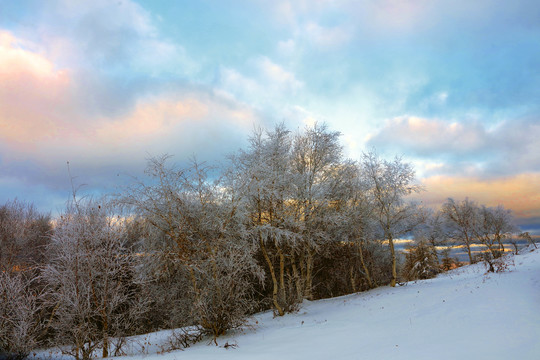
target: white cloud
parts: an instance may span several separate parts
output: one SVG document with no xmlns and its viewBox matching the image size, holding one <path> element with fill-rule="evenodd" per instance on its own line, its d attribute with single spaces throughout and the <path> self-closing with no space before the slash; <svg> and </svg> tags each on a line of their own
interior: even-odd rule
<svg viewBox="0 0 540 360">
<path fill-rule="evenodd" d="M 262 76 L 263 86 L 269 86 L 277 91 L 282 91 L 294 93 L 304 86 L 302 82 L 296 79 L 295 75 L 291 72 L 286 70 L 281 66 L 266 57 L 261 57 L 256 62 L 258 68 Z"/>
<path fill-rule="evenodd" d="M 338 26 L 328 27 L 322 26 L 314 22 L 308 22 L 305 26 L 302 32 L 307 41 L 313 44 L 320 49 L 332 49 L 347 44 L 352 39 L 353 31 L 349 26 Z"/>
<path fill-rule="evenodd" d="M 436 94 L 436 97 L 439 102 L 443 104 L 446 103 L 447 100 L 449 95 L 448 93 L 443 91 Z"/>
<path fill-rule="evenodd" d="M 409 150 L 419 154 L 428 154 L 454 152 L 455 153 L 465 153 L 477 150 L 485 146 L 486 138 L 486 133 L 484 128 L 478 123 L 460 123 L 456 122 L 450 123 L 435 119 L 428 119 L 411 116 L 404 116 L 389 120 L 381 130 L 371 138 L 370 144 L 377 146 L 397 147 Z"/>
<path fill-rule="evenodd" d="M 218 89 L 233 95 L 235 99 L 259 108 L 276 105 L 280 101 L 287 101 L 299 91 L 303 87 L 303 83 L 291 72 L 286 70 L 280 65 L 274 62 L 267 57 L 262 56 L 254 58 L 247 63 L 250 65 L 246 70 L 252 75 L 245 75 L 234 69 L 228 68 L 221 68 Z"/>
<path fill-rule="evenodd" d="M 135 2 L 128 0 L 115 1 L 105 0 L 82 1 L 58 0 L 56 2 L 57 11 L 73 19 L 84 19 L 92 22 L 98 20 L 96 15 L 100 15 L 103 19 L 98 23 L 111 29 L 124 28 L 130 28 L 140 34 L 151 34 L 155 33 L 150 14 Z"/>
<path fill-rule="evenodd" d="M 37 31 L 27 32 L 34 42 L 41 44 L 48 57 L 61 64 L 82 72 L 94 72 L 143 74 L 147 77 L 163 74 L 181 76 L 197 73 L 200 69 L 198 63 L 190 58 L 183 47 L 162 35 L 156 25 L 158 20 L 136 2 L 130 0 L 114 1 L 105 0 L 85 1 L 56 0 L 48 4 L 43 20 L 37 26 Z"/>
<path fill-rule="evenodd" d="M 387 121 L 383 128 L 369 138 L 368 144 L 386 152 L 400 153 L 415 157 L 420 160 L 425 159 L 438 163 L 437 167 L 422 166 L 424 174 L 436 175 L 437 174 L 474 175 L 487 177 L 511 175 L 522 172 L 540 172 L 540 142 L 537 141 L 540 136 L 540 126 L 535 119 L 509 119 L 502 122 L 497 126 L 489 128 L 477 121 L 468 122 L 464 120 L 451 122 L 434 119 L 405 116 Z"/>
</svg>

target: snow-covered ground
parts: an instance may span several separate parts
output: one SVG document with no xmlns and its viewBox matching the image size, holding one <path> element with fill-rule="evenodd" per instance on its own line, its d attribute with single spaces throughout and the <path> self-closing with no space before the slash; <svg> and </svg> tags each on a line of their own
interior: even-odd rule
<svg viewBox="0 0 540 360">
<path fill-rule="evenodd" d="M 409 283 L 395 288 L 383 287 L 367 292 L 331 299 L 304 303 L 298 313 L 274 319 L 270 311 L 253 317 L 254 328 L 231 334 L 218 339 L 219 347 L 204 341 L 182 351 L 157 354 L 168 332 L 152 334 L 138 340 L 138 345 L 132 345 L 132 352 L 145 344 L 145 354 L 128 357 L 123 359 L 165 360 L 190 359 L 364 359 L 540 359 L 540 251 L 522 250 L 522 255 L 508 257 L 512 264 L 506 272 L 487 274 L 483 264 L 462 267 L 433 279 Z M 233 344 L 237 346 L 226 348 L 224 344 Z"/>
</svg>

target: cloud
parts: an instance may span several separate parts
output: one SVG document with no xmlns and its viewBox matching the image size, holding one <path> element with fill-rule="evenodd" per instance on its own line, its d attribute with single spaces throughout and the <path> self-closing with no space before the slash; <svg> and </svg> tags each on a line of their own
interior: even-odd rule
<svg viewBox="0 0 540 360">
<path fill-rule="evenodd" d="M 540 172 L 540 144 L 537 140 L 540 136 L 540 126 L 536 116 L 528 118 L 508 119 L 495 126 L 488 126 L 478 121 L 447 122 L 442 120 L 405 116 L 389 120 L 386 124 L 369 139 L 368 145 L 373 146 L 387 153 L 392 152 L 398 152 L 422 160 L 430 159 L 431 163 L 441 163 L 445 164 L 430 169 L 426 167 L 426 174 L 474 174 L 480 176 L 507 176 L 522 172 Z"/>
<path fill-rule="evenodd" d="M 370 140 L 369 144 L 378 147 L 388 147 L 399 148 L 407 152 L 410 151 L 417 155 L 429 155 L 445 153 L 454 153 L 461 154 L 476 151 L 484 146 L 487 136 L 486 131 L 482 125 L 475 122 L 471 123 L 447 122 L 436 119 L 428 119 L 411 116 L 403 116 L 389 120 L 380 131 L 375 134 Z"/>
<path fill-rule="evenodd" d="M 537 187 L 540 183 L 540 173 L 523 173 L 516 175 L 494 179 L 486 179 L 470 177 L 454 176 L 434 176 L 423 179 L 422 182 L 427 191 L 413 196 L 417 200 L 421 200 L 424 204 L 436 206 L 441 204 L 449 197 L 459 200 L 465 199 L 467 197 L 479 203 L 489 206 L 495 206 L 501 204 L 507 208 L 512 209 L 517 217 L 534 219 L 540 216 L 540 194 Z"/>
<path fill-rule="evenodd" d="M 287 70 L 267 57 L 261 56 L 250 60 L 244 74 L 233 68 L 222 68 L 217 86 L 218 90 L 229 94 L 238 100 L 251 104 L 256 107 L 260 108 L 271 107 L 284 100 L 286 101 L 299 92 L 303 87 L 303 82 L 297 79 L 294 73 Z"/>
<path fill-rule="evenodd" d="M 274 14 L 277 20 L 292 26 L 296 26 L 302 18 L 319 14 L 326 11 L 328 8 L 344 2 L 343 1 L 327 0 L 280 0 L 276 1 L 267 1 L 267 5 Z"/>
<path fill-rule="evenodd" d="M 11 30 L 21 50 L 41 56 L 54 65 L 54 69 L 62 69 L 69 77 L 71 88 L 65 92 L 69 104 L 77 103 L 76 112 L 94 116 L 114 116 L 133 106 L 139 97 L 162 91 L 162 87 L 189 83 L 188 79 L 196 77 L 201 69 L 199 62 L 193 60 L 181 44 L 166 36 L 158 28 L 160 20 L 134 1 L 128 0 L 115 1 L 103 0 L 76 2 L 65 0 L 51 0 L 46 5 L 40 2 L 27 11 L 20 23 Z M 64 113 L 68 110 L 59 107 L 56 112 Z M 71 121 L 76 121 L 81 117 L 73 115 Z M 25 97 L 19 97 L 18 102 L 22 102 Z"/>
<path fill-rule="evenodd" d="M 313 121 L 328 121 L 330 126 L 345 133 L 343 140 L 356 159 L 366 143 L 384 152 L 412 158 L 423 177 L 452 176 L 487 181 L 540 171 L 538 84 L 538 2 L 523 0 L 501 4 L 495 0 L 464 1 L 326 0 L 260 1 L 247 6 L 233 20 L 225 15 L 238 12 L 233 6 L 212 8 L 212 13 L 197 12 L 201 6 L 182 6 L 183 21 L 166 23 L 176 16 L 159 4 L 145 5 L 135 0 L 107 0 L 85 1 L 53 0 L 46 2 L 19 2 L 7 5 L 0 22 L 11 30 L 0 35 L 0 166 L 4 176 L 52 185 L 60 175 L 47 175 L 59 168 L 64 173 L 65 159 L 89 168 L 86 174 L 101 174 L 138 167 L 147 153 L 171 152 L 183 157 L 195 152 L 202 157 L 212 157 L 244 140 L 254 121 L 270 125 L 285 119 L 291 129 Z M 267 15 L 264 20 L 252 13 L 253 9 Z M 201 33 L 216 28 L 223 33 Z M 248 31 L 239 42 L 238 33 Z M 204 138 L 213 139 L 205 146 Z"/>
<path fill-rule="evenodd" d="M 151 95 L 138 96 L 132 105 L 114 112 L 84 111 L 90 106 L 82 96 L 81 85 L 71 69 L 60 69 L 45 55 L 28 50 L 32 44 L 17 38 L 9 32 L 0 32 L 0 141 L 0 180 L 12 184 L 19 182 L 34 186 L 39 184 L 54 188 L 65 182 L 65 162 L 69 161 L 80 169 L 80 176 L 91 177 L 96 185 L 108 177 L 108 182 L 112 184 L 111 174 L 136 172 L 144 166 L 145 158 L 150 154 L 158 155 L 164 153 L 176 154 L 181 161 L 196 153 L 201 159 L 214 160 L 223 158 L 224 154 L 236 150 L 245 140 L 255 124 L 260 122 L 258 115 L 249 107 L 214 93 L 208 89 L 185 86 L 169 87 Z M 266 61 L 262 65 L 269 75 L 276 75 L 283 86 L 293 80 Z"/>
<path fill-rule="evenodd" d="M 387 121 L 383 127 L 369 139 L 368 144 L 376 147 L 384 153 L 403 153 L 415 166 L 427 191 L 412 197 L 429 205 L 439 205 L 449 197 L 457 199 L 471 198 L 480 203 L 490 206 L 501 204 L 515 211 L 517 217 L 534 221 L 540 217 L 540 194 L 538 190 L 540 182 L 540 144 L 537 140 L 540 136 L 540 124 L 535 117 L 508 119 L 497 124 L 489 126 L 477 121 L 448 122 L 443 120 L 404 116 Z"/>
<path fill-rule="evenodd" d="M 115 152 L 130 156 L 138 153 L 141 157 L 146 152 L 164 152 L 186 156 L 197 154 L 202 158 L 218 159 L 225 153 L 233 151 L 244 139 L 259 121 L 256 114 L 248 108 L 217 97 L 199 92 L 188 92 L 177 94 L 165 94 L 159 97 L 141 100 L 131 112 L 123 116 L 113 119 L 106 119 L 95 131 L 96 138 L 104 145 L 113 144 Z"/>
<path fill-rule="evenodd" d="M 186 157 L 192 154 L 198 154 L 204 158 L 217 159 L 225 151 L 233 151 L 237 145 L 239 140 L 244 138 L 258 121 L 257 116 L 250 109 L 202 92 L 193 91 L 165 94 L 139 100 L 133 109 L 117 117 L 87 118 L 85 122 L 69 123 L 68 119 L 60 119 L 56 122 L 50 121 L 47 125 L 51 131 L 36 134 L 35 122 L 39 123 L 39 119 L 25 119 L 26 124 L 23 128 L 17 127 L 18 132 L 26 131 L 26 135 L 18 138 L 16 146 L 3 146 L 3 162 L 11 162 L 31 160 L 52 167 L 65 160 L 77 159 L 92 167 L 120 164 L 140 164 L 148 153 L 171 153 Z"/>
<path fill-rule="evenodd" d="M 59 0 L 42 9 L 34 29 L 20 28 L 16 32 L 0 31 L 0 151 L 0 183 L 5 184 L 0 198 L 43 192 L 50 192 L 42 198 L 58 200 L 58 190 L 67 191 L 66 161 L 70 161 L 73 174 L 89 185 L 89 191 L 110 192 L 122 181 L 117 178 L 118 174 L 138 174 L 144 167 L 147 156 L 172 153 L 180 163 L 195 154 L 200 160 L 214 161 L 239 148 L 260 118 L 251 108 L 204 85 L 194 85 L 185 80 L 198 72 L 198 65 L 189 58 L 182 46 L 161 36 L 151 15 L 132 1 L 112 1 L 74 2 Z M 262 77 L 276 89 L 293 89 L 299 85 L 292 75 L 267 59 L 261 57 L 256 64 Z"/>
<path fill-rule="evenodd" d="M 81 71 L 92 71 L 95 75 L 100 73 L 104 76 L 116 75 L 133 77 L 143 73 L 145 77 L 181 77 L 199 72 L 200 68 L 196 61 L 192 60 L 181 45 L 163 36 L 156 25 L 157 19 L 137 3 L 129 0 L 115 1 L 103 0 L 76 2 L 65 0 L 52 0 L 42 11 L 42 17 L 37 25 L 38 32 L 25 31 L 31 40 L 40 44 L 50 57 L 56 62 Z"/>
<path fill-rule="evenodd" d="M 15 194 L 33 194 L 36 187 L 49 194 L 38 200 L 41 204 L 45 198 L 54 198 L 57 205 L 69 191 L 69 180 L 66 169 L 66 161 L 70 162 L 73 175 L 78 177 L 75 183 L 89 185 L 84 188 L 85 193 L 109 193 L 118 191 L 117 186 L 132 180 L 125 174 L 139 176 L 144 168 L 147 157 L 168 154 L 174 155 L 175 162 L 184 163 L 192 156 L 212 164 L 223 161 L 226 155 L 245 145 L 247 137 L 260 120 L 251 109 L 214 95 L 197 91 L 181 91 L 139 100 L 134 108 L 124 114 L 111 118 L 88 118 L 86 122 L 63 128 L 54 123 L 48 125 L 55 129 L 46 136 L 20 138 L 16 145 L 3 143 L 0 147 L 0 183 L 8 184 L 0 194 L 0 198 L 11 197 Z"/>
<path fill-rule="evenodd" d="M 330 50 L 343 45 L 349 42 L 353 35 L 353 30 L 346 26 L 322 26 L 314 22 L 310 22 L 305 25 L 303 32 L 306 39 L 320 49 Z"/>
<path fill-rule="evenodd" d="M 1 126 L 0 138 L 3 144 L 18 148 L 22 146 L 32 148 L 33 143 L 41 139 L 55 136 L 58 129 L 70 127 L 65 117 L 73 121 L 76 116 L 74 109 L 76 104 L 72 96 L 73 83 L 68 70 L 58 70 L 50 60 L 40 54 L 25 50 L 19 45 L 20 41 L 9 32 L 0 32 L 0 128 Z"/>
<path fill-rule="evenodd" d="M 267 4 L 271 13 L 273 13 L 277 22 L 283 24 L 288 27 L 292 38 L 278 43 L 278 48 L 282 53 L 291 54 L 291 44 L 295 49 L 307 46 L 313 48 L 319 51 L 328 51 L 337 49 L 349 43 L 355 33 L 355 29 L 356 25 L 354 21 L 350 21 L 348 14 L 349 9 L 346 1 L 322 0 L 313 0 L 309 1 L 300 0 L 296 1 L 274 1 Z"/>
<path fill-rule="evenodd" d="M 269 85 L 277 91 L 285 91 L 294 93 L 301 89 L 303 85 L 301 81 L 297 80 L 294 74 L 286 70 L 281 66 L 266 57 L 262 57 L 256 60 L 256 65 L 262 75 L 263 83 L 260 85 Z"/>
</svg>

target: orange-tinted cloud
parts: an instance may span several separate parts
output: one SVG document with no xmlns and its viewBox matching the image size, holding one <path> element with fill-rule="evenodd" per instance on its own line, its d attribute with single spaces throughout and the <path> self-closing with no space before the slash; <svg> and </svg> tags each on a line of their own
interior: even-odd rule
<svg viewBox="0 0 540 360">
<path fill-rule="evenodd" d="M 374 145 L 389 145 L 396 144 L 403 148 L 409 148 L 418 153 L 448 152 L 450 151 L 461 153 L 468 151 L 473 151 L 483 147 L 487 142 L 488 131 L 479 124 L 471 123 L 446 122 L 438 119 L 429 119 L 411 116 L 402 116 L 387 121 L 384 128 L 370 138 L 370 143 Z"/>
<path fill-rule="evenodd" d="M 120 114 L 105 116 L 95 112 L 86 112 L 85 103 L 90 102 L 83 98 L 80 86 L 67 70 L 60 70 L 44 55 L 22 47 L 23 41 L 6 32 L 0 32 L 0 146 L 2 150 L 2 161 L 11 163 L 29 160 L 48 165 L 62 163 L 67 160 L 77 160 L 88 165 L 106 165 L 118 162 L 143 162 L 148 153 L 157 154 L 161 153 L 200 154 L 207 155 L 211 148 L 217 154 L 222 145 L 231 152 L 239 134 L 244 137 L 258 120 L 256 115 L 248 108 L 204 91 L 171 91 L 139 98 L 134 105 L 123 110 Z"/>
<path fill-rule="evenodd" d="M 494 179 L 482 179 L 466 177 L 439 176 L 435 176 L 423 179 L 422 181 L 427 191 L 413 196 L 414 199 L 419 200 L 426 204 L 435 206 L 440 204 L 450 197 L 457 200 L 461 200 L 467 197 L 479 203 L 489 206 L 494 206 L 501 204 L 507 208 L 512 209 L 517 217 L 526 218 L 540 217 L 540 173 L 522 173 L 514 176 Z"/>
<path fill-rule="evenodd" d="M 153 98 L 140 100 L 132 110 L 125 114 L 115 118 L 106 118 L 96 122 L 93 132 L 94 144 L 100 145 L 91 147 L 86 150 L 96 152 L 100 148 L 105 148 L 107 153 L 112 151 L 123 156 L 137 154 L 139 160 L 145 157 L 145 153 L 149 152 L 155 154 L 166 152 L 180 154 L 199 154 L 208 155 L 207 150 L 219 152 L 220 145 L 231 150 L 229 141 L 239 134 L 246 135 L 258 121 L 257 117 L 252 111 L 204 94 L 196 93 L 177 95 L 171 94 Z"/>
<path fill-rule="evenodd" d="M 73 115 L 71 93 L 72 83 L 68 71 L 56 69 L 52 62 L 42 55 L 25 49 L 20 46 L 21 42 L 8 32 L 0 32 L 0 129 L 0 140 L 13 146 L 20 147 L 30 146 L 43 139 L 56 136 L 60 130 L 69 126 L 65 120 L 66 114 Z"/>
</svg>

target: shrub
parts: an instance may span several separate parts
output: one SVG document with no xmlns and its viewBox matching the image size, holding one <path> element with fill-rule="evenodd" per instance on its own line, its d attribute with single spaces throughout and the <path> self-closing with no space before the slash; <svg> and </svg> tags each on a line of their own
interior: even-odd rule
<svg viewBox="0 0 540 360">
<path fill-rule="evenodd" d="M 436 251 L 434 247 L 422 241 L 415 246 L 408 247 L 405 255 L 406 259 L 402 272 L 404 278 L 408 281 L 420 279 L 427 279 L 433 277 L 440 272 Z"/>
<path fill-rule="evenodd" d="M 38 319 L 40 307 L 38 294 L 32 289 L 30 280 L 25 279 L 24 274 L 19 272 L 15 273 L 7 272 L 0 272 L 0 359 L 24 359 L 38 343 L 38 336 L 41 329 L 39 318 Z"/>
</svg>

